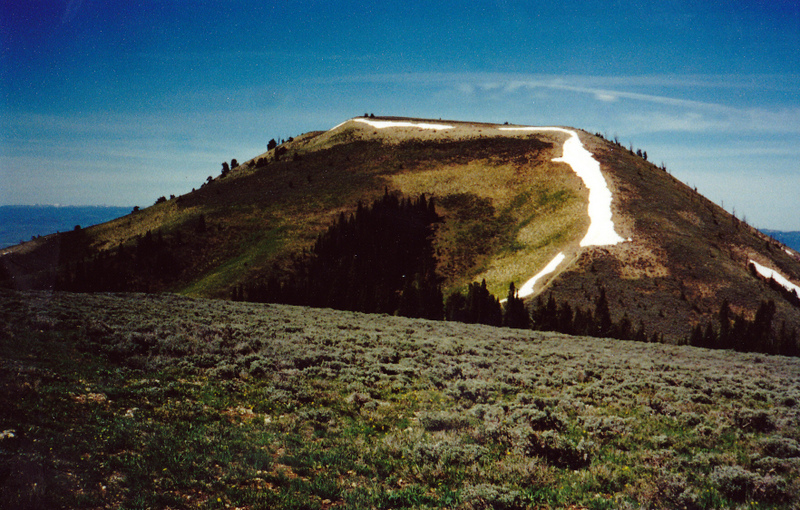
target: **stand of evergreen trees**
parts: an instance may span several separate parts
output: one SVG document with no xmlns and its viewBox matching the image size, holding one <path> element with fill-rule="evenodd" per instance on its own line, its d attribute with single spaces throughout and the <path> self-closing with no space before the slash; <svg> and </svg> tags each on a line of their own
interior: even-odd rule
<svg viewBox="0 0 800 510">
<path fill-rule="evenodd" d="M 168 239 L 158 231 L 155 235 L 149 230 L 145 236 L 139 237 L 134 246 L 119 245 L 116 249 L 109 250 L 64 261 L 58 268 L 55 289 L 73 292 L 150 292 L 165 282 L 170 282 L 179 274 L 182 268 L 175 251 L 182 243 L 180 234 Z M 66 234 L 62 243 L 69 243 L 67 236 L 78 234 L 71 232 Z"/>
<path fill-rule="evenodd" d="M 557 303 L 552 294 L 546 302 L 540 297 L 531 309 L 531 324 L 533 329 L 544 331 L 554 331 L 571 335 L 588 336 L 648 342 L 661 342 L 661 337 L 656 332 L 649 338 L 642 322 L 635 328 L 626 313 L 617 323 L 612 320 L 605 288 L 601 286 L 598 298 L 595 300 L 594 309 L 573 308 L 568 302 Z"/>
<path fill-rule="evenodd" d="M 800 356 L 800 348 L 798 344 L 798 336 L 796 328 L 789 328 L 784 321 L 778 331 L 773 325 L 776 309 L 774 301 L 762 301 L 752 321 L 732 312 L 728 301 L 723 302 L 717 318 L 718 328 L 714 327 L 713 323 L 709 323 L 704 327 L 699 324 L 694 327 L 688 342 L 690 345 L 715 349 L 731 349 L 743 352 L 757 352 L 790 356 Z"/>
<path fill-rule="evenodd" d="M 382 198 L 367 206 L 359 203 L 356 213 L 348 217 L 343 214 L 324 234 L 320 235 L 312 249 L 297 258 L 291 270 L 281 278 L 273 277 L 266 282 L 236 288 L 233 299 L 262 302 L 272 302 L 375 313 L 387 313 L 420 318 L 443 319 L 443 298 L 441 290 L 441 281 L 436 272 L 436 262 L 432 241 L 433 227 L 440 219 L 435 210 L 435 203 L 423 195 L 415 200 L 400 197 L 387 191 Z"/>
</svg>

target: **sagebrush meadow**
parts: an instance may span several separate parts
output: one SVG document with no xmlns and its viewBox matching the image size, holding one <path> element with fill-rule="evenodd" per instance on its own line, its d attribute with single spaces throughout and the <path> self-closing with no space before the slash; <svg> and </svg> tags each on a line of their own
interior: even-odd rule
<svg viewBox="0 0 800 510">
<path fill-rule="evenodd" d="M 320 309 L 193 299 L 171 295 L 24 293 L 4 291 L 0 295 L 2 365 L 0 471 L 5 480 L 0 507 L 12 508 L 795 508 L 800 498 L 800 360 L 795 358 L 593 338 Z"/>
</svg>

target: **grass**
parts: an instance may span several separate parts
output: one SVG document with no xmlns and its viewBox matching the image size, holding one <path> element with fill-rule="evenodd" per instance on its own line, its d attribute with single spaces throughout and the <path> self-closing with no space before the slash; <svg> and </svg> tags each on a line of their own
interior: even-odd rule
<svg viewBox="0 0 800 510">
<path fill-rule="evenodd" d="M 248 240 L 243 243 L 244 249 L 238 256 L 225 260 L 218 267 L 214 268 L 181 291 L 188 295 L 213 295 L 226 287 L 227 282 L 244 280 L 252 268 L 264 266 L 282 247 L 289 227 L 281 226 L 264 231 L 255 231 L 250 235 Z"/>
<path fill-rule="evenodd" d="M 0 506 L 7 508 L 368 508 L 793 508 L 800 497 L 800 361 L 788 358 L 579 337 L 284 306 L 197 300 L 171 295 L 81 295 L 1 292 L 0 297 L 0 431 Z"/>
</svg>

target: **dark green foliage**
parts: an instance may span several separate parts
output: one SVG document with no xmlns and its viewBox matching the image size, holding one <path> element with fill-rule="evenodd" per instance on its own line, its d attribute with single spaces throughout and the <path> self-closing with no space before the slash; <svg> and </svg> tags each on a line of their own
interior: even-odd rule
<svg viewBox="0 0 800 510">
<path fill-rule="evenodd" d="M 348 218 L 342 213 L 337 222 L 318 238 L 311 251 L 297 256 L 293 268 L 281 279 L 273 278 L 266 282 L 235 291 L 235 297 L 258 302 L 275 302 L 376 313 L 396 313 L 404 316 L 437 319 L 443 318 L 441 284 L 436 272 L 436 263 L 432 243 L 432 227 L 439 220 L 433 201 L 422 196 L 415 201 L 390 194 L 387 190 L 382 199 L 375 201 L 370 208 L 359 203 L 356 213 Z"/>
<path fill-rule="evenodd" d="M 486 282 L 484 279 L 481 284 L 474 282 L 469 285 L 466 298 L 459 291 L 450 296 L 446 304 L 445 311 L 447 320 L 469 323 L 473 323 L 500 326 L 503 320 L 501 307 L 499 301 L 488 291 Z"/>
<path fill-rule="evenodd" d="M 530 328 L 541 331 L 554 331 L 566 334 L 648 342 L 645 324 L 641 321 L 636 329 L 626 312 L 616 324 L 612 319 L 605 288 L 601 287 L 596 303 L 594 312 L 578 308 L 574 310 L 568 302 L 558 303 L 552 294 L 545 304 L 540 296 L 532 307 L 530 315 L 531 321 Z"/>
<path fill-rule="evenodd" d="M 731 349 L 743 352 L 759 352 L 769 354 L 779 354 L 789 356 L 800 356 L 797 331 L 793 328 L 789 329 L 784 321 L 779 331 L 773 324 L 776 312 L 775 302 L 770 300 L 761 302 L 753 320 L 749 321 L 743 316 L 733 313 L 728 302 L 724 302 L 718 315 L 719 329 L 718 335 L 712 323 L 707 323 L 704 332 L 701 325 L 695 326 L 689 339 L 689 344 L 693 346 L 720 349 Z"/>
<path fill-rule="evenodd" d="M 522 329 L 526 329 L 530 327 L 530 317 L 525 307 L 523 300 L 519 298 L 518 293 L 512 281 L 509 286 L 509 291 L 505 305 L 505 309 L 503 317 L 503 325 L 507 327 Z"/>
<path fill-rule="evenodd" d="M 613 323 L 610 315 L 609 304 L 606 295 L 606 291 L 603 286 L 600 290 L 600 295 L 597 300 L 594 316 L 594 322 L 595 330 L 593 336 L 602 337 L 608 337 L 612 336 Z"/>
<path fill-rule="evenodd" d="M 55 286 L 56 290 L 64 290 L 74 292 L 151 292 L 161 282 L 173 281 L 180 273 L 182 265 L 175 253 L 175 247 L 181 243 L 181 235 L 165 238 L 159 231 L 155 236 L 149 230 L 146 235 L 137 239 L 135 246 L 119 245 L 115 250 L 108 250 L 92 255 L 87 254 L 82 257 L 65 257 L 66 262 L 59 267 Z"/>
</svg>

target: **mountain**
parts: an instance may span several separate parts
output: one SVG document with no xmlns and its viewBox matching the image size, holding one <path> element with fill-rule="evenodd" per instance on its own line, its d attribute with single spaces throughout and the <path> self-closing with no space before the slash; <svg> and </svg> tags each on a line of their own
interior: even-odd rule
<svg viewBox="0 0 800 510">
<path fill-rule="evenodd" d="M 504 297 L 513 282 L 530 309 L 550 304 L 576 320 L 584 310 L 596 317 L 603 308 L 608 324 L 674 344 L 709 326 L 720 328 L 721 309 L 731 322 L 762 320 L 774 333 L 800 327 L 800 310 L 791 292 L 800 280 L 800 260 L 797 254 L 723 210 L 646 159 L 646 154 L 580 130 L 385 117 L 351 119 L 327 131 L 306 133 L 207 180 L 198 190 L 97 226 L 38 239 L 10 249 L 1 259 L 6 285 L 18 288 L 64 288 L 68 290 L 166 291 L 206 297 L 231 297 L 243 286 L 287 277 L 328 227 L 387 195 L 431 199 L 440 218 L 431 235 L 445 297 L 483 279 L 493 295 Z"/>
</svg>

